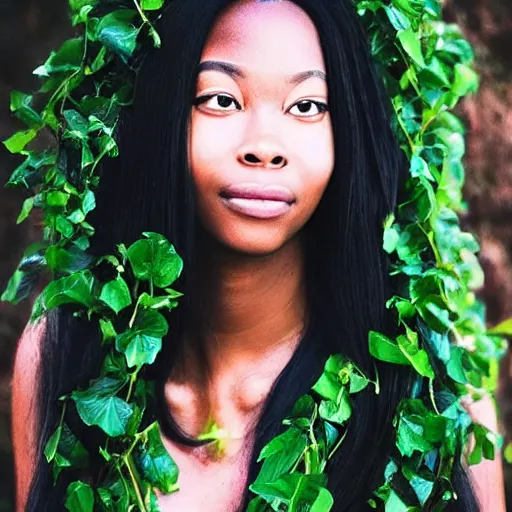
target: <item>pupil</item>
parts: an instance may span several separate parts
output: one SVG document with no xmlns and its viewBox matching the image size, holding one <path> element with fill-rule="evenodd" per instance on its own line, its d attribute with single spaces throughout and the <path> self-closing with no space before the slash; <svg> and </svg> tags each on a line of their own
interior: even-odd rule
<svg viewBox="0 0 512 512">
<path fill-rule="evenodd" d="M 309 112 L 311 105 L 311 103 L 309 102 L 303 102 L 298 104 L 298 108 L 301 113 L 305 113 Z"/>
<path fill-rule="evenodd" d="M 218 99 L 219 106 L 224 107 L 229 107 L 231 103 L 232 99 L 226 96 L 219 96 Z"/>
</svg>

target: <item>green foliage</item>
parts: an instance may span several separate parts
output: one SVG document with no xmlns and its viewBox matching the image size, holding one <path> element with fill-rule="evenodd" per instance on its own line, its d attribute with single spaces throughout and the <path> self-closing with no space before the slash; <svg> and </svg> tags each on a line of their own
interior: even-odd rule
<svg viewBox="0 0 512 512">
<path fill-rule="evenodd" d="M 87 251 L 95 229 L 85 219 L 95 207 L 95 190 L 99 183 L 98 166 L 104 157 L 117 157 L 118 148 L 113 136 L 122 106 L 130 105 L 143 37 L 160 47 L 160 38 L 153 25 L 161 15 L 165 0 L 108 1 L 104 0 L 69 0 L 72 24 L 81 28 L 82 35 L 67 41 L 33 72 L 43 81 L 37 96 L 46 98 L 46 105 L 37 111 L 33 95 L 12 91 L 9 110 L 27 126 L 3 142 L 8 150 L 25 158 L 8 179 L 7 186 L 25 188 L 32 194 L 24 201 L 17 223 L 23 222 L 34 210 L 41 210 L 44 221 L 44 243 L 30 245 L 0 299 L 16 303 L 28 297 L 45 270 L 54 278 L 34 304 L 32 320 L 65 303 L 76 309 L 76 314 L 98 323 L 105 355 L 100 374 L 85 387 L 61 398 L 62 416 L 43 452 L 57 481 L 61 472 L 88 467 L 89 454 L 66 423 L 68 408 L 74 408 L 82 421 L 105 437 L 100 452 L 106 462 L 95 487 L 78 480 L 69 484 L 65 504 L 69 511 L 159 510 L 154 489 L 167 493 L 178 491 L 178 468 L 165 449 L 155 419 L 152 383 L 142 377 L 141 369 L 154 362 L 169 328 L 164 313 L 177 306 L 180 293 L 171 288 L 184 266 L 170 242 L 158 233 L 147 232 L 127 249 L 121 242 L 116 252 L 95 260 Z M 374 508 L 393 512 L 424 509 L 441 510 L 456 498 L 451 482 L 453 465 L 472 434 L 475 441 L 468 463 L 494 458 L 495 436 L 482 426 L 472 423 L 460 400 L 466 393 L 478 398 L 495 388 L 496 360 L 504 348 L 500 336 L 512 334 L 511 320 L 486 332 L 483 308 L 472 291 L 482 283 L 483 276 L 475 255 L 479 248 L 473 236 L 460 230 L 457 214 L 464 209 L 461 191 L 464 179 L 464 127 L 451 111 L 465 94 L 476 92 L 479 78 L 472 68 L 473 51 L 456 26 L 441 23 L 438 0 L 353 0 L 369 38 L 370 49 L 388 91 L 395 131 L 411 165 L 400 206 L 383 221 L 383 248 L 391 259 L 391 275 L 400 277 L 404 285 L 386 305 L 396 315 L 399 332 L 395 339 L 378 332 L 369 332 L 369 353 L 381 364 L 407 365 L 418 375 L 413 397 L 402 401 L 395 414 L 396 441 L 380 485 L 368 503 Z M 282 425 L 286 428 L 259 453 L 260 473 L 250 488 L 254 495 L 249 512 L 276 510 L 326 512 L 334 506 L 325 471 L 329 460 L 341 445 L 350 426 L 353 393 L 379 393 L 378 372 L 374 382 L 342 355 L 332 355 L 310 393 L 300 398 Z M 42 152 L 29 149 L 43 131 L 56 139 L 59 148 Z M 224 433 L 213 424 L 201 438 L 221 443 Z M 94 85 L 92 96 L 79 92 L 83 84 Z"/>
</svg>

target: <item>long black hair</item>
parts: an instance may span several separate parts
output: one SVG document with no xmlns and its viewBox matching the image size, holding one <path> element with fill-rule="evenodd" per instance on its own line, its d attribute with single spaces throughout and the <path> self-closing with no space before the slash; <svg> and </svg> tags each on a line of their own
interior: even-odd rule
<svg viewBox="0 0 512 512">
<path fill-rule="evenodd" d="M 370 388 L 358 394 L 345 441 L 328 466 L 329 487 L 335 498 L 334 511 L 365 511 L 373 490 L 382 483 L 384 469 L 394 441 L 392 421 L 398 402 L 411 394 L 412 375 L 408 368 L 376 363 L 369 354 L 367 339 L 369 329 L 393 334 L 396 323 L 384 305 L 391 294 L 387 259 L 382 247 L 382 221 L 388 213 L 394 211 L 406 161 L 391 127 L 389 101 L 369 53 L 367 38 L 350 0 L 295 0 L 317 27 L 327 69 L 330 107 L 335 147 L 335 170 L 318 208 L 304 229 L 305 269 L 308 315 L 308 325 L 296 352 L 273 386 L 256 429 L 256 440 L 249 467 L 249 482 L 254 481 L 258 471 L 257 456 L 264 445 L 279 432 L 281 422 L 297 399 L 308 391 L 321 372 L 328 355 L 341 352 L 369 375 L 379 372 L 381 392 L 378 396 Z M 133 106 L 123 110 L 116 134 L 121 155 L 104 163 L 96 207 L 91 222 L 97 228 L 90 250 L 98 255 L 110 253 L 118 242 L 128 244 L 139 238 L 143 231 L 155 231 L 169 237 L 186 264 L 178 289 L 187 292 L 197 260 L 200 229 L 196 216 L 193 185 L 189 171 L 187 150 L 189 117 L 195 94 L 198 64 L 211 26 L 232 0 L 172 0 L 157 27 L 162 37 L 162 49 L 148 51 L 137 77 Z M 71 310 L 63 307 L 48 315 L 39 371 L 39 455 L 58 422 L 57 398 L 98 375 L 100 362 L 99 329 L 91 322 L 87 323 L 73 317 Z M 192 320 L 200 326 L 200 314 L 186 296 L 171 316 L 172 336 L 165 340 L 155 368 L 159 420 L 164 433 L 175 441 L 190 445 L 196 443 L 179 430 L 163 400 L 163 387 L 182 348 L 183 333 Z M 65 485 L 53 489 L 51 476 L 43 456 L 39 458 L 31 488 L 28 511 L 61 510 Z M 478 510 L 467 478 L 459 465 L 454 478 L 459 500 L 449 510 Z M 239 507 L 243 510 L 251 496 L 248 491 Z"/>
</svg>

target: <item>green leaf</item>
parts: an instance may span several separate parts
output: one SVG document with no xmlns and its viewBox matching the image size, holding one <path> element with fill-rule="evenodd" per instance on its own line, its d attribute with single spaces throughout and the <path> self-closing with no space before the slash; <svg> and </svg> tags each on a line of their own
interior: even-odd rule
<svg viewBox="0 0 512 512">
<path fill-rule="evenodd" d="M 4 141 L 3 142 L 5 146 L 10 152 L 14 154 L 21 153 L 30 142 L 36 137 L 38 133 L 37 129 L 32 128 L 28 130 L 19 132 L 16 133 Z"/>
<path fill-rule="evenodd" d="M 140 472 L 144 479 L 164 493 L 169 493 L 179 490 L 178 483 L 179 469 L 163 445 L 157 423 L 155 423 L 148 429 L 146 441 L 138 445 L 135 460 Z"/>
<path fill-rule="evenodd" d="M 66 496 L 65 506 L 69 512 L 93 512 L 94 506 L 94 494 L 92 488 L 87 484 L 79 480 L 68 485 Z"/>
<path fill-rule="evenodd" d="M 88 136 L 87 135 L 88 122 L 80 113 L 75 110 L 66 110 L 63 112 L 63 116 L 69 128 L 67 135 L 80 140 L 87 140 Z"/>
<path fill-rule="evenodd" d="M 307 436 L 304 434 L 295 438 L 296 442 L 289 445 L 287 450 L 281 451 L 276 451 L 272 454 L 273 449 L 268 450 L 269 455 L 265 459 L 258 475 L 254 483 L 250 487 L 251 492 L 261 484 L 265 484 L 273 482 L 277 480 L 291 469 L 296 463 L 302 455 L 307 445 Z"/>
<path fill-rule="evenodd" d="M 344 388 L 338 403 L 333 402 L 329 400 L 324 400 L 320 403 L 319 412 L 320 417 L 328 421 L 342 425 L 349 419 L 352 413 L 352 409 L 348 393 Z"/>
<path fill-rule="evenodd" d="M 434 486 L 434 482 L 425 479 L 415 474 L 409 481 L 421 505 L 425 506 L 426 501 L 430 498 Z"/>
<path fill-rule="evenodd" d="M 92 255 L 88 254 L 76 247 L 71 246 L 67 249 L 63 249 L 57 245 L 52 245 L 46 250 L 45 257 L 48 267 L 55 271 L 63 273 L 72 273 L 83 270 L 91 266 L 94 260 Z"/>
<path fill-rule="evenodd" d="M 349 393 L 352 394 L 357 393 L 361 391 L 366 388 L 370 381 L 365 377 L 361 376 L 356 373 L 352 373 L 350 377 L 350 382 Z"/>
<path fill-rule="evenodd" d="M 81 38 L 70 39 L 63 43 L 63 44 L 57 52 L 52 52 L 50 56 L 44 64 L 36 69 L 33 73 L 38 76 L 43 77 L 48 77 L 52 75 L 64 73 L 69 74 L 80 70 L 82 60 L 84 43 L 84 39 L 80 37 Z"/>
<path fill-rule="evenodd" d="M 99 321 L 100 327 L 103 337 L 103 341 L 108 341 L 106 340 L 114 339 L 117 335 L 117 334 L 113 325 L 112 321 L 104 319 L 100 319 Z"/>
<path fill-rule="evenodd" d="M 59 454 L 65 458 L 71 464 L 76 468 L 83 468 L 87 466 L 89 456 L 82 444 L 70 430 L 66 423 L 63 423 L 62 430 L 58 446 L 57 452 L 55 456 L 56 458 Z"/>
<path fill-rule="evenodd" d="M 455 66 L 455 74 L 454 81 L 452 87 L 452 92 L 458 96 L 464 96 L 470 93 L 476 93 L 478 89 L 479 81 L 477 73 L 469 67 L 461 63 L 457 63 Z"/>
<path fill-rule="evenodd" d="M 24 203 L 23 203 L 21 211 L 17 219 L 16 223 L 19 224 L 25 220 L 29 215 L 33 207 L 34 203 L 34 197 L 30 197 L 26 199 L 25 199 Z"/>
<path fill-rule="evenodd" d="M 48 206 L 59 207 L 65 207 L 69 199 L 69 194 L 61 191 L 51 191 L 46 194 L 46 202 Z"/>
<path fill-rule="evenodd" d="M 462 360 L 465 354 L 465 349 L 461 347 L 451 345 L 450 348 L 450 358 L 446 366 L 447 372 L 449 376 L 455 381 L 461 384 L 467 384 L 467 379 L 463 367 Z"/>
<path fill-rule="evenodd" d="M 495 326 L 492 329 L 488 330 L 489 334 L 496 334 L 501 335 L 508 336 L 512 335 L 512 318 L 510 318 L 506 320 Z"/>
<path fill-rule="evenodd" d="M 86 425 L 98 425 L 109 437 L 116 437 L 125 434 L 128 421 L 133 411 L 132 406 L 120 398 L 115 395 L 125 386 L 126 382 L 106 377 L 93 380 L 91 387 L 84 391 L 74 391 L 71 396 L 75 403 L 79 415 Z"/>
<path fill-rule="evenodd" d="M 426 352 L 418 347 L 418 343 L 417 334 L 409 330 L 407 336 L 402 335 L 397 338 L 398 346 L 410 363 L 420 375 L 433 379 L 435 375 Z"/>
<path fill-rule="evenodd" d="M 397 31 L 409 29 L 411 26 L 410 22 L 407 16 L 406 16 L 396 8 L 391 6 L 383 5 L 383 7 L 388 17 L 388 18 L 392 25 Z"/>
<path fill-rule="evenodd" d="M 71 238 L 74 233 L 74 229 L 72 224 L 64 217 L 60 215 L 59 214 L 56 218 L 56 223 L 55 223 L 57 231 L 62 234 L 65 238 Z"/>
<path fill-rule="evenodd" d="M 100 299 L 106 304 L 117 314 L 123 309 L 130 305 L 132 301 L 129 288 L 124 279 L 119 276 L 114 280 L 109 282 L 103 286 L 100 296 Z"/>
<path fill-rule="evenodd" d="M 92 290 L 94 283 L 94 276 L 88 271 L 83 271 L 51 282 L 43 291 L 42 298 L 44 306 L 47 310 L 66 304 L 79 303 L 91 308 L 94 304 L 94 297 Z"/>
<path fill-rule="evenodd" d="M 425 64 L 418 35 L 412 28 L 400 31 L 397 33 L 397 37 L 402 45 L 403 49 L 420 68 L 424 68 Z"/>
<path fill-rule="evenodd" d="M 320 488 L 318 495 L 311 507 L 310 512 L 329 512 L 332 508 L 334 504 L 334 500 L 331 493 L 325 488 Z"/>
<path fill-rule="evenodd" d="M 409 365 L 410 363 L 408 358 L 403 353 L 399 346 L 389 338 L 381 334 L 374 331 L 370 331 L 369 336 L 369 348 L 371 356 L 383 361 L 403 365 Z"/>
<path fill-rule="evenodd" d="M 342 386 L 337 376 L 330 372 L 326 372 L 324 371 L 318 380 L 314 385 L 312 389 L 322 397 L 336 402 Z"/>
<path fill-rule="evenodd" d="M 155 233 L 146 232 L 144 235 L 148 239 L 137 241 L 128 248 L 127 253 L 136 278 L 142 280 L 151 280 L 155 286 L 162 288 L 169 286 L 178 278 L 181 273 L 183 267 L 183 263 L 181 259 L 177 254 L 173 246 L 162 236 Z"/>
<path fill-rule="evenodd" d="M 12 91 L 10 98 L 10 110 L 22 121 L 31 128 L 35 128 L 37 129 L 42 127 L 43 122 L 40 115 L 31 107 L 31 103 L 33 96 L 17 91 Z"/>
<path fill-rule="evenodd" d="M 273 438 L 262 450 L 259 455 L 257 462 L 259 462 L 271 456 L 287 451 L 289 447 L 298 444 L 305 447 L 305 443 L 307 442 L 307 437 L 302 431 L 295 427 L 290 427 L 283 433 Z"/>
<path fill-rule="evenodd" d="M 69 0 L 69 5 L 71 10 L 75 12 L 76 12 L 80 11 L 83 7 L 88 6 L 95 6 L 101 1 L 99 0 Z"/>
<path fill-rule="evenodd" d="M 59 426 L 49 439 L 45 446 L 44 451 L 45 456 L 48 463 L 49 463 L 54 459 L 60 439 L 62 430 L 62 426 L 60 424 Z"/>
<path fill-rule="evenodd" d="M 84 195 L 82 199 L 82 208 L 83 212 L 87 215 L 90 212 L 96 207 L 95 194 L 91 190 L 87 190 Z"/>
<path fill-rule="evenodd" d="M 167 322 L 161 314 L 153 310 L 142 310 L 137 313 L 136 319 L 133 328 L 117 336 L 116 341 L 116 349 L 125 354 L 127 363 L 130 368 L 135 367 L 139 368 L 145 364 L 152 364 L 161 349 L 162 343 L 162 337 L 167 334 L 168 326 Z"/>
<path fill-rule="evenodd" d="M 424 439 L 424 435 L 422 426 L 415 423 L 406 417 L 402 416 L 399 421 L 398 428 L 396 445 L 402 455 L 410 458 L 415 451 L 424 452 L 429 451 L 433 447 Z"/>
<path fill-rule="evenodd" d="M 142 0 L 141 3 L 141 8 L 144 10 L 157 10 L 162 8 L 164 4 L 164 0 Z"/>
<path fill-rule="evenodd" d="M 96 28 L 96 38 L 111 51 L 119 56 L 122 60 L 126 62 L 128 58 L 132 55 L 136 47 L 136 43 L 139 29 L 134 27 L 131 23 L 135 15 L 133 10 L 124 9 L 115 11 L 108 14 L 101 19 Z"/>
<path fill-rule="evenodd" d="M 383 249 L 389 254 L 395 251 L 397 245 L 400 238 L 399 234 L 394 226 L 386 228 L 384 232 L 383 245 Z"/>
</svg>

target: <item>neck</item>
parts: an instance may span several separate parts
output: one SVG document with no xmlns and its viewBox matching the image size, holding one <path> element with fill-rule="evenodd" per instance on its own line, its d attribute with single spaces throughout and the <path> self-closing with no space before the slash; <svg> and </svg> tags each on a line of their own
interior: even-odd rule
<svg viewBox="0 0 512 512">
<path fill-rule="evenodd" d="M 209 261 L 200 274 L 204 278 L 199 285 L 202 292 L 202 305 L 209 305 L 202 311 L 207 311 L 205 340 L 206 357 L 208 365 L 216 372 L 250 362 L 254 364 L 270 353 L 293 351 L 303 327 L 305 310 L 305 302 L 303 276 L 303 258 L 300 240 L 294 239 L 276 253 L 259 257 L 228 253 L 225 249 L 217 247 L 208 248 Z"/>
</svg>

